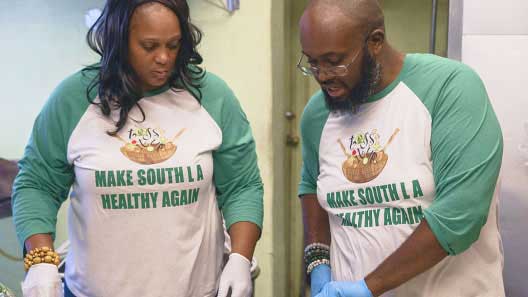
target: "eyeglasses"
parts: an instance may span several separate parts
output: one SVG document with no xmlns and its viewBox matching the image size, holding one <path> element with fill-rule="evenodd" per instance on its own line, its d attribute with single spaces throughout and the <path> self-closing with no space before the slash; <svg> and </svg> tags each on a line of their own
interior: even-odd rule
<svg viewBox="0 0 528 297">
<path fill-rule="evenodd" d="M 304 60 L 305 54 L 302 54 L 296 66 L 301 72 L 304 76 L 318 76 L 321 72 L 329 76 L 344 76 L 348 74 L 348 67 L 352 65 L 356 60 L 359 54 L 360 50 L 358 50 L 350 63 L 343 65 L 324 67 L 320 67 L 312 66 L 311 64 Z"/>
</svg>

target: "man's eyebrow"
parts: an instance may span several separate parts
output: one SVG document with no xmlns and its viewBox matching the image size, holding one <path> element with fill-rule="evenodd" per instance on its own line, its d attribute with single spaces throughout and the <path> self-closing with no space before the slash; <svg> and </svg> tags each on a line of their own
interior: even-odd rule
<svg viewBox="0 0 528 297">
<path fill-rule="evenodd" d="M 342 54 L 340 53 L 332 52 L 328 52 L 323 54 L 318 57 L 319 59 L 324 58 L 328 58 L 333 56 L 338 57 L 342 56 Z M 302 50 L 302 54 L 303 54 L 309 59 L 313 59 L 312 57 L 303 51 Z"/>
</svg>

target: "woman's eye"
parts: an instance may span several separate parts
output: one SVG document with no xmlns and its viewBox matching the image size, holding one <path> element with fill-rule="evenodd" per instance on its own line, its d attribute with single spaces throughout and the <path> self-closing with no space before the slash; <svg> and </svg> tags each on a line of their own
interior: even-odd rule
<svg viewBox="0 0 528 297">
<path fill-rule="evenodd" d="M 169 45 L 169 49 L 175 50 L 179 48 L 180 46 L 179 42 L 178 44 Z"/>
<path fill-rule="evenodd" d="M 141 46 L 147 51 L 151 51 L 155 49 L 155 45 L 149 44 L 145 44 Z"/>
</svg>

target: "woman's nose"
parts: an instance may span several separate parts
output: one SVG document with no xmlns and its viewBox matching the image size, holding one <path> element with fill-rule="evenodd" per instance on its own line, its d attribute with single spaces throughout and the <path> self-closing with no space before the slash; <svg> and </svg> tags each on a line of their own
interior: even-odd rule
<svg viewBox="0 0 528 297">
<path fill-rule="evenodd" d="M 159 64 L 166 64 L 168 60 L 168 54 L 165 50 L 161 50 L 160 53 L 159 51 L 155 57 L 155 62 Z"/>
</svg>

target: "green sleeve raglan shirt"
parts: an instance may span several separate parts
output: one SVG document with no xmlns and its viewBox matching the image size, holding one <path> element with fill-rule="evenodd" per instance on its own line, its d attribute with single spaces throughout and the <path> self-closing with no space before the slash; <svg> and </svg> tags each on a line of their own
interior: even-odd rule
<svg viewBox="0 0 528 297">
<path fill-rule="evenodd" d="M 262 228 L 263 210 L 263 188 L 257 163 L 254 140 L 246 117 L 233 93 L 221 79 L 208 72 L 203 80 L 201 104 L 187 91 L 164 88 L 147 93 L 139 102 L 146 115 L 144 120 L 137 106 L 130 110 L 128 124 L 114 137 L 105 132 L 115 130 L 114 122 L 119 116 L 117 111 L 112 112 L 111 119 L 103 116 L 98 106 L 87 102 L 86 89 L 94 75 L 94 71 L 81 71 L 66 79 L 54 92 L 37 118 L 14 185 L 13 206 L 15 224 L 20 242 L 37 233 L 54 233 L 58 208 L 67 197 L 71 187 L 73 193 L 68 214 L 68 233 L 71 244 L 67 258 L 66 278 L 71 291 L 77 296 L 216 296 L 219 277 L 223 263 L 224 235 L 223 218 L 227 228 L 239 221 L 253 222 Z M 98 97 L 93 92 L 90 97 L 98 103 Z"/>
<path fill-rule="evenodd" d="M 432 55 L 420 54 L 408 54 L 398 78 L 379 93 L 372 96 L 355 112 L 329 112 L 321 92 L 314 95 L 306 107 L 301 122 L 303 161 L 299 195 L 316 193 L 321 206 L 328 212 L 332 236 L 331 255 L 332 272 L 335 280 L 357 280 L 363 278 L 399 247 L 414 230 L 420 221 L 425 218 L 442 246 L 450 255 L 436 266 L 382 296 L 504 296 L 502 277 L 502 253 L 497 221 L 497 194 L 496 187 L 502 156 L 502 136 L 500 128 L 481 80 L 473 70 L 460 63 Z"/>
</svg>

